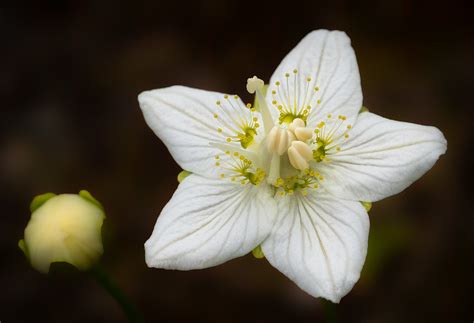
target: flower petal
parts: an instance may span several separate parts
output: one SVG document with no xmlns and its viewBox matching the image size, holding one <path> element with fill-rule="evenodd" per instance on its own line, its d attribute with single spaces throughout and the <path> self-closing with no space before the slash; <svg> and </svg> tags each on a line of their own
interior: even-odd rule
<svg viewBox="0 0 474 323">
<path fill-rule="evenodd" d="M 295 102 L 298 107 L 305 107 L 310 104 L 312 108 L 307 121 L 308 126 L 313 127 L 329 114 L 340 115 L 345 115 L 350 123 L 354 121 L 362 105 L 362 94 L 359 71 L 354 51 L 351 46 L 350 39 L 344 32 L 323 30 L 318 30 L 310 33 L 285 57 L 272 76 L 270 82 L 270 88 L 267 92 L 267 102 L 277 101 L 284 104 L 293 106 Z M 278 120 L 278 109 L 272 108 L 275 120 Z M 281 86 L 276 86 L 276 82 L 280 82 Z M 297 70 L 297 75 L 294 75 L 293 70 Z M 289 77 L 285 78 L 287 72 Z M 272 94 L 273 90 L 277 94 Z M 314 91 L 316 86 L 318 90 Z"/>
<path fill-rule="evenodd" d="M 445 153 L 447 146 L 446 140 L 438 128 L 390 120 L 368 112 L 360 113 L 356 124 L 349 133 L 349 138 L 340 145 L 341 151 L 329 157 L 329 162 L 322 162 L 316 166 L 321 173 L 325 177 L 326 189 L 338 197 L 363 201 L 376 201 L 400 192 L 420 177 L 431 168 L 440 156 Z"/>
<path fill-rule="evenodd" d="M 210 145 L 209 142 L 225 142 L 226 136 L 230 136 L 228 126 L 233 126 L 236 121 L 247 120 L 257 116 L 251 114 L 250 110 L 245 108 L 240 98 L 231 98 L 226 101 L 224 94 L 190 88 L 182 86 L 173 86 L 171 87 L 144 92 L 137 96 L 147 124 L 164 143 L 177 163 L 184 169 L 205 176 L 215 176 L 213 165 L 215 156 L 222 152 L 218 149 Z M 222 114 L 216 103 L 218 101 L 223 101 L 223 105 L 220 109 L 226 109 Z M 223 124 L 221 132 L 217 129 Z M 229 143 L 238 147 L 242 147 L 234 143 Z"/>
<path fill-rule="evenodd" d="M 190 175 L 179 186 L 177 190 L 158 218 L 152 235 L 145 244 L 146 262 L 149 267 L 184 270 L 199 269 L 217 265 L 250 252 L 266 238 L 270 231 L 276 215 L 276 204 L 267 185 L 256 186 L 248 184 L 241 185 L 223 180 L 209 179 L 196 175 Z"/>
<path fill-rule="evenodd" d="M 320 191 L 312 191 L 306 196 L 299 194 L 283 197 L 278 204 L 278 217 L 270 236 L 262 243 L 263 252 L 270 263 L 294 282 L 306 292 L 315 297 L 322 297 L 337 303 L 344 296 L 350 291 L 359 278 L 361 270 L 365 260 L 369 228 L 369 221 L 366 211 L 359 202 L 342 200 L 338 200 Z"/>
</svg>

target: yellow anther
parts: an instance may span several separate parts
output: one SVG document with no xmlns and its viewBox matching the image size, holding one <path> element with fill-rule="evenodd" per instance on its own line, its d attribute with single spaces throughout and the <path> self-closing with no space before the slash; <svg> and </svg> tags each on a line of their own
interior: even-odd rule
<svg viewBox="0 0 474 323">
<path fill-rule="evenodd" d="M 319 91 L 319 87 L 314 87 L 314 91 Z"/>
<path fill-rule="evenodd" d="M 251 109 L 252 107 L 251 103 L 247 103 L 246 106 L 247 108 Z"/>
<path fill-rule="evenodd" d="M 329 119 L 333 118 L 332 117 L 332 114 L 328 114 L 327 117 Z"/>
<path fill-rule="evenodd" d="M 321 100 L 319 98 L 317 101 L 317 104 L 320 104 L 321 102 Z"/>
<path fill-rule="evenodd" d="M 229 96 L 228 95 L 224 95 L 224 99 L 228 99 Z"/>
<path fill-rule="evenodd" d="M 275 84 L 277 86 L 279 86 L 281 84 L 278 80 Z"/>
<path fill-rule="evenodd" d="M 311 78 L 309 77 L 305 80 L 307 80 L 307 82 L 311 82 Z"/>
<path fill-rule="evenodd" d="M 231 138 L 227 137 L 229 138 L 226 138 L 226 142 L 230 143 L 231 142 Z"/>
<path fill-rule="evenodd" d="M 221 163 L 217 162 L 216 161 L 215 166 L 220 166 L 220 164 Z"/>
<path fill-rule="evenodd" d="M 238 152 L 234 152 L 234 154 L 232 154 L 236 157 L 240 155 L 239 154 Z"/>
<path fill-rule="evenodd" d="M 291 75 L 289 73 L 285 73 L 285 77 L 289 78 L 288 77 Z"/>
<path fill-rule="evenodd" d="M 218 115 L 216 114 L 214 114 L 214 118 L 217 119 L 218 117 Z"/>
<path fill-rule="evenodd" d="M 216 105 L 220 106 L 221 105 L 221 101 L 216 101 Z"/>
<path fill-rule="evenodd" d="M 236 95 L 234 95 L 234 99 L 237 100 L 239 97 Z"/>
<path fill-rule="evenodd" d="M 222 178 L 226 177 L 225 176 L 225 174 L 221 173 L 220 176 Z"/>
<path fill-rule="evenodd" d="M 299 73 L 298 72 L 297 69 L 294 69 L 293 72 L 295 74 Z"/>
<path fill-rule="evenodd" d="M 275 100 L 273 100 L 272 103 L 273 105 L 277 105 L 278 102 Z"/>
<path fill-rule="evenodd" d="M 347 129 L 351 129 L 353 127 L 351 125 L 347 125 Z"/>
<path fill-rule="evenodd" d="M 345 133 L 344 136 L 344 138 L 347 138 L 345 139 L 349 138 L 349 134 Z"/>
</svg>

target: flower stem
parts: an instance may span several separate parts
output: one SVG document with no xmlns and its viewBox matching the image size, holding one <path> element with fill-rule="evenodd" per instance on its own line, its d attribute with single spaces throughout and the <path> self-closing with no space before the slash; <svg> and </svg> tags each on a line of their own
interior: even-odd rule
<svg viewBox="0 0 474 323">
<path fill-rule="evenodd" d="M 336 304 L 333 303 L 329 301 L 323 300 L 321 300 L 321 302 L 323 309 L 325 320 L 326 323 L 338 323 L 339 321 L 337 315 Z"/>
<path fill-rule="evenodd" d="M 142 316 L 138 311 L 135 306 L 131 303 L 125 295 L 107 273 L 103 268 L 98 265 L 89 271 L 98 284 L 105 290 L 115 299 L 122 309 L 124 313 L 130 322 L 135 323 L 143 323 L 145 322 Z"/>
</svg>

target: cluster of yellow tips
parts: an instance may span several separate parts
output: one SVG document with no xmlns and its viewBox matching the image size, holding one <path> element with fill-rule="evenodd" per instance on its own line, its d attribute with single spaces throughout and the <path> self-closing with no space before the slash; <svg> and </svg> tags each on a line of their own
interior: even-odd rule
<svg viewBox="0 0 474 323">
<path fill-rule="evenodd" d="M 260 125 L 258 117 L 255 113 L 255 109 L 250 104 L 244 105 L 237 95 L 231 97 L 228 95 L 224 95 L 223 100 L 216 101 L 216 104 L 219 110 L 212 116 L 219 121 L 218 133 L 225 137 L 225 141 L 229 143 L 234 142 L 238 142 L 245 150 L 253 143 Z"/>
<path fill-rule="evenodd" d="M 310 168 L 309 168 L 304 171 L 301 174 L 284 178 L 278 178 L 273 185 L 277 190 L 277 194 L 281 196 L 285 196 L 286 194 L 291 195 L 297 192 L 301 192 L 304 196 L 308 194 L 308 189 L 315 189 L 319 188 L 320 182 L 324 180 L 323 176 L 318 172 Z"/>
<path fill-rule="evenodd" d="M 316 162 L 320 162 L 326 159 L 327 155 L 335 152 L 339 152 L 341 149 L 339 145 L 341 139 L 346 140 L 349 136 L 348 131 L 352 128 L 351 125 L 344 125 L 346 120 L 346 116 L 340 115 L 335 119 L 331 114 L 327 114 L 327 121 L 321 121 L 317 126 L 314 132 L 316 135 L 314 142 L 317 148 L 313 150 L 313 158 Z M 342 127 L 346 128 L 340 131 Z"/>
<path fill-rule="evenodd" d="M 316 94 L 320 89 L 316 86 L 311 86 L 312 81 L 312 77 L 303 77 L 298 74 L 298 70 L 294 69 L 292 78 L 289 72 L 284 74 L 284 82 L 277 81 L 271 91 L 272 97 L 272 105 L 276 107 L 280 113 L 279 120 L 280 124 L 285 123 L 290 123 L 297 118 L 304 120 L 306 122 L 308 116 L 312 108 L 320 104 L 321 100 L 316 98 Z M 302 101 L 300 90 L 304 85 L 304 95 Z"/>
<path fill-rule="evenodd" d="M 215 166 L 219 167 L 225 171 L 219 174 L 221 178 L 229 178 L 233 182 L 239 182 L 243 185 L 250 183 L 254 185 L 258 185 L 264 180 L 265 176 L 265 172 L 261 169 L 255 167 L 252 161 L 247 158 L 243 155 L 236 152 L 225 151 L 225 153 L 229 158 L 222 159 L 219 155 L 215 156 L 216 161 Z"/>
</svg>

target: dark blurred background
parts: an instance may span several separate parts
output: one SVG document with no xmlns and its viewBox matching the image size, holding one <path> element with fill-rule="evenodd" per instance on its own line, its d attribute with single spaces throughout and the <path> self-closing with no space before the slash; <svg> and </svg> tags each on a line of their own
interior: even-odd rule
<svg viewBox="0 0 474 323">
<path fill-rule="evenodd" d="M 172 1 L 103 1 L 9 2 L 0 8 L 0 33 L 2 41 L 0 56 L 1 137 L 0 142 L 1 199 L 0 248 L 0 322 L 126 322 L 118 305 L 87 276 L 59 271 L 45 277 L 32 269 L 16 246 L 30 217 L 28 206 L 33 196 L 45 192 L 77 192 L 85 187 L 106 206 L 105 253 L 102 262 L 150 322 L 324 322 L 323 303 L 307 295 L 265 261 L 246 256 L 214 268 L 189 272 L 148 269 L 144 262 L 143 243 L 150 235 L 157 216 L 177 186 L 176 176 L 180 170 L 165 148 L 145 124 L 135 97 L 143 90 L 178 84 L 238 94 L 251 101 L 245 90 L 246 78 L 255 74 L 268 81 L 277 64 L 307 32 L 321 28 L 345 30 L 351 38 L 359 62 L 365 105 L 373 112 L 393 119 L 438 126 L 448 139 L 448 151 L 428 174 L 402 193 L 375 204 L 370 214 L 372 225 L 368 258 L 360 281 L 336 308 L 341 322 L 473 322 L 473 248 L 474 242 L 472 160 L 473 126 L 473 14 L 468 4 L 454 2 L 370 1 L 362 3 L 345 1 L 273 3 L 211 0 L 191 3 Z"/>
</svg>

